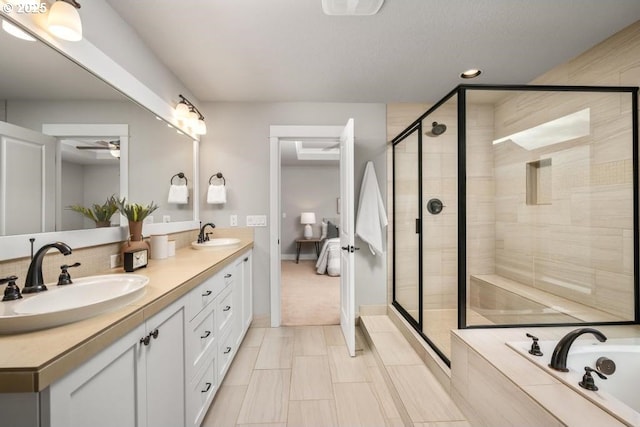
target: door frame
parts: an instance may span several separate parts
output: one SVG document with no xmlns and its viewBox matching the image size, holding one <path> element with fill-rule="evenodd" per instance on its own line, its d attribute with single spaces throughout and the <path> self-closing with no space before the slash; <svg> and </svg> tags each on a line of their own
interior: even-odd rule
<svg viewBox="0 0 640 427">
<path fill-rule="evenodd" d="M 337 126 L 311 126 L 289 125 L 271 125 L 270 130 L 270 235 L 269 249 L 270 253 L 270 311 L 271 327 L 279 327 L 281 323 L 281 263 L 280 242 L 281 204 L 281 146 L 280 142 L 309 138 L 316 139 L 323 138 L 339 140 L 345 125 Z"/>
</svg>

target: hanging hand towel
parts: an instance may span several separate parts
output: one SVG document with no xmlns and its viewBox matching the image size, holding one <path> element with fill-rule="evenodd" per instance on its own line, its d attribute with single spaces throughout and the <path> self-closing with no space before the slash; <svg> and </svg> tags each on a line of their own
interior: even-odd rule
<svg viewBox="0 0 640 427">
<path fill-rule="evenodd" d="M 383 232 L 388 223 L 383 201 L 378 187 L 376 175 L 373 163 L 369 161 L 366 166 L 361 188 L 355 231 L 360 238 L 369 245 L 370 250 L 374 255 L 383 251 Z"/>
<path fill-rule="evenodd" d="M 183 185 L 171 185 L 168 196 L 168 203 L 181 204 L 188 204 L 188 189 L 187 185 L 181 184 Z"/>
<path fill-rule="evenodd" d="M 222 204 L 226 203 L 226 189 L 225 185 L 217 184 L 210 184 L 208 188 L 207 197 L 207 203 L 212 204 Z"/>
</svg>

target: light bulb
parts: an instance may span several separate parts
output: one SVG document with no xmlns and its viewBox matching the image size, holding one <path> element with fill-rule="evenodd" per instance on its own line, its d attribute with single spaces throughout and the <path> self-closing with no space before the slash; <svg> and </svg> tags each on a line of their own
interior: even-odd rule
<svg viewBox="0 0 640 427">
<path fill-rule="evenodd" d="M 185 118 L 188 116 L 189 112 L 189 108 L 187 104 L 181 101 L 175 108 L 176 112 L 176 116 L 179 118 Z"/>
<path fill-rule="evenodd" d="M 69 41 L 80 41 L 82 38 L 82 25 L 79 13 L 74 6 L 62 0 L 57 0 L 50 8 L 48 16 L 48 29 L 53 35 L 61 39 Z"/>
<path fill-rule="evenodd" d="M 199 119 L 195 128 L 195 133 L 199 135 L 205 135 L 207 132 L 207 127 L 205 122 L 203 119 Z"/>
<path fill-rule="evenodd" d="M 2 22 L 2 29 L 9 34 L 17 38 L 28 41 L 35 41 L 36 39 L 23 30 L 12 23 L 8 21 L 3 19 Z"/>
</svg>

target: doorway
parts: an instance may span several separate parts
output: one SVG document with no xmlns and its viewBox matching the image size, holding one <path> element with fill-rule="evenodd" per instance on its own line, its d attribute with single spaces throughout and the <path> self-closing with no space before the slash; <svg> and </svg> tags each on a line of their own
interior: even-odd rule
<svg viewBox="0 0 640 427">
<path fill-rule="evenodd" d="M 346 127 L 340 126 L 270 126 L 270 261 L 271 305 L 271 327 L 279 327 L 282 323 L 282 282 L 281 255 L 282 235 L 281 225 L 282 215 L 282 191 L 281 187 L 282 177 L 282 147 L 289 141 L 304 141 L 329 142 L 339 147 L 340 193 L 339 191 L 340 233 L 336 247 L 341 272 L 340 279 L 340 322 L 350 354 L 355 355 L 354 290 L 353 262 L 354 258 L 352 249 L 354 244 L 353 223 L 353 180 L 353 154 L 354 134 L 353 120 L 349 119 Z"/>
</svg>

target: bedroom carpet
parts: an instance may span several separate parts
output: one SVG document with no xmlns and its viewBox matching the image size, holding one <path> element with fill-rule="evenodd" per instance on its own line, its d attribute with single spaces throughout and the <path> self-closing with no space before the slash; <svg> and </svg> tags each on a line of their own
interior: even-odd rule
<svg viewBox="0 0 640 427">
<path fill-rule="evenodd" d="M 286 260 L 281 262 L 281 319 L 283 325 L 328 325 L 339 324 L 340 284 L 340 277 L 334 277 L 316 274 L 315 267 L 315 261 L 309 260 L 301 260 L 298 265 L 294 261 Z"/>
</svg>

